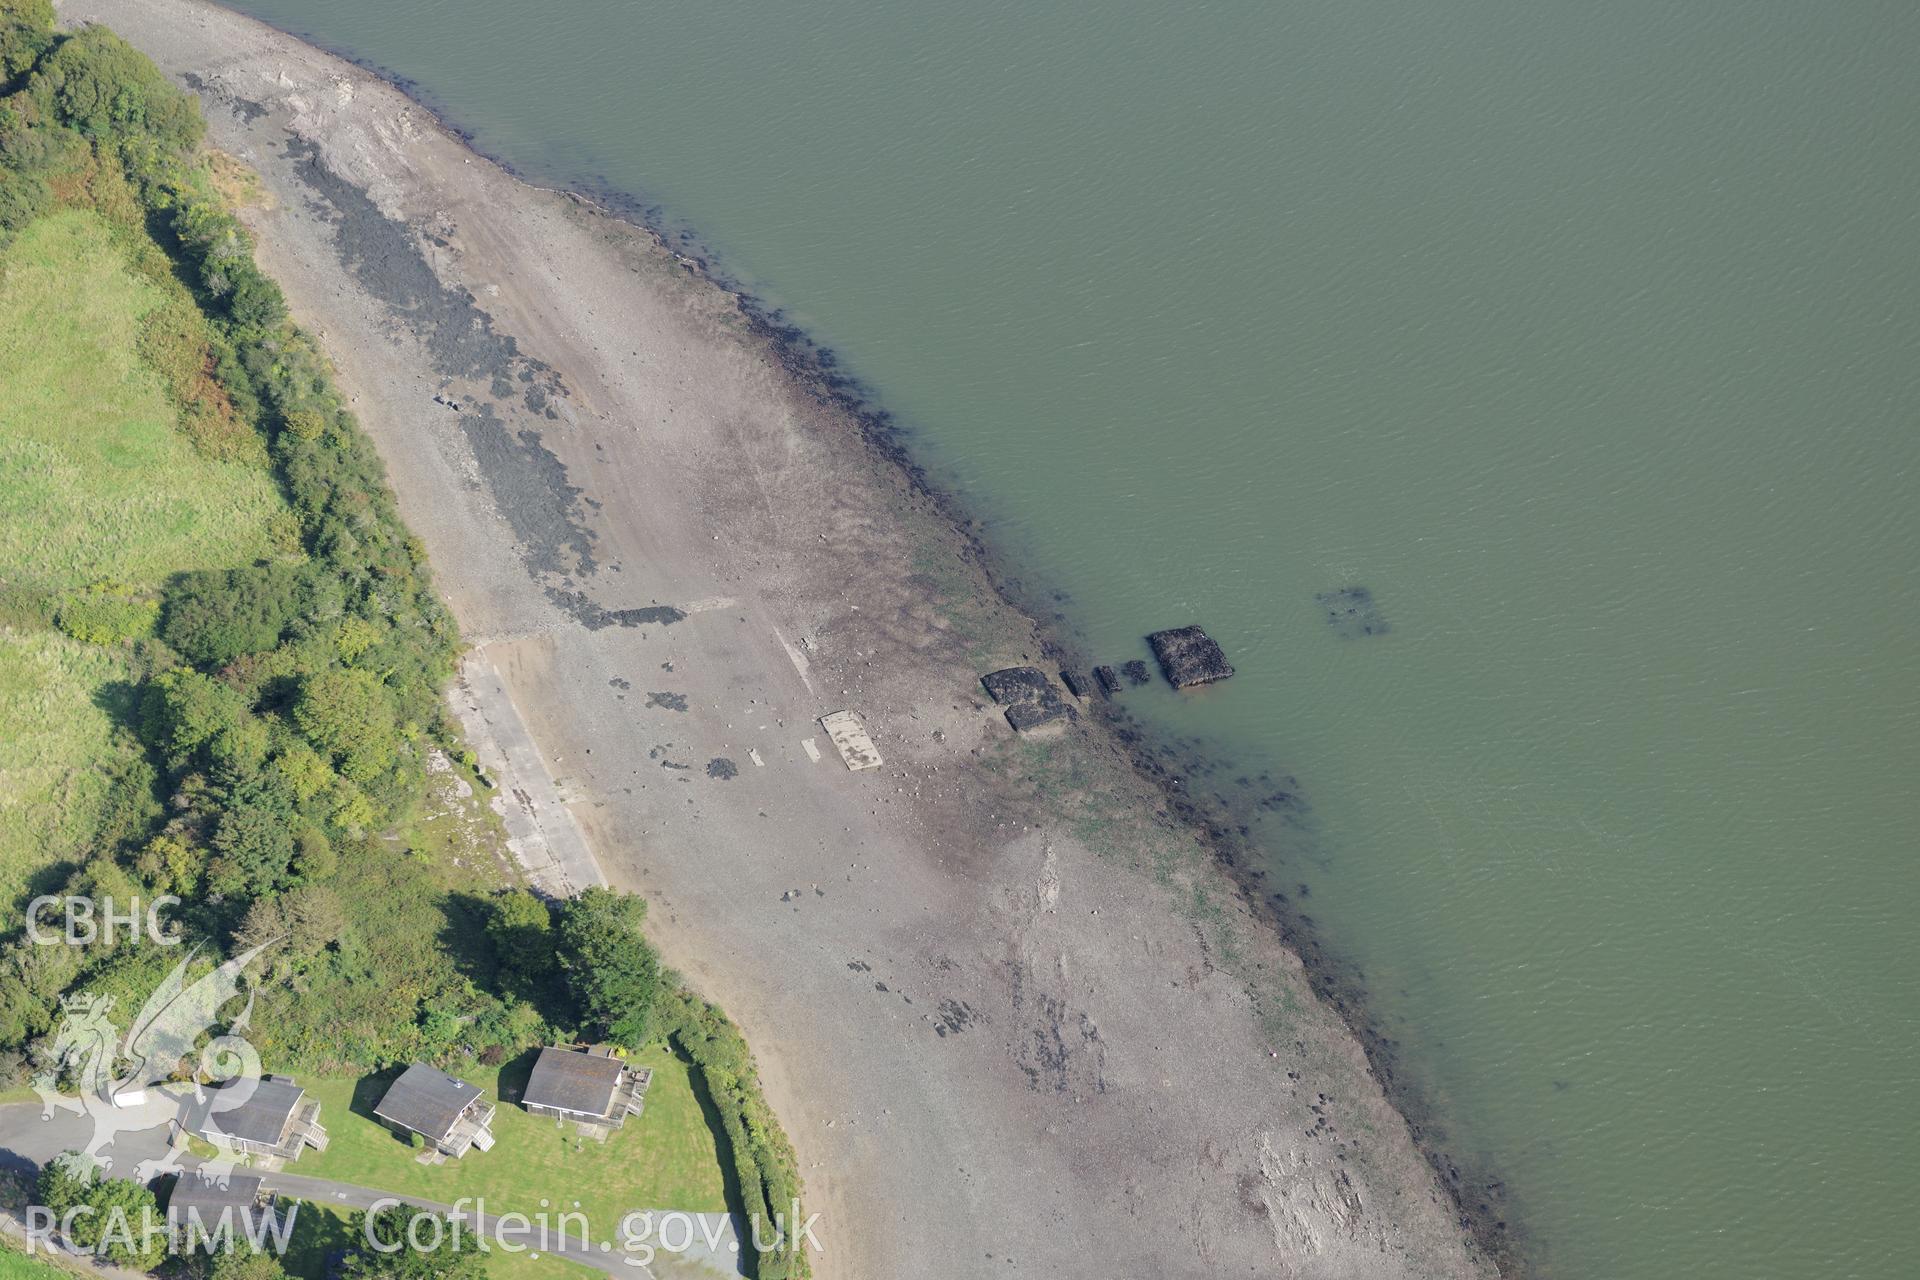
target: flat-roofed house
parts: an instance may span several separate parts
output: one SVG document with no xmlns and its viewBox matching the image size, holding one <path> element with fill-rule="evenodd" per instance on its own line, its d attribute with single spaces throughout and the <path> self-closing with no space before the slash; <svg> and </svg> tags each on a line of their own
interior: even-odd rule
<svg viewBox="0 0 1920 1280">
<path fill-rule="evenodd" d="M 585 1050 L 571 1047 L 546 1047 L 539 1052 L 521 1099 L 528 1112 L 591 1124 L 619 1127 L 629 1115 L 640 1115 L 651 1079 L 651 1070 L 633 1068 L 605 1046 Z"/>
<path fill-rule="evenodd" d="M 168 1227 L 181 1248 L 191 1248 L 194 1239 L 231 1242 L 236 1247 L 249 1240 L 262 1240 L 275 1225 L 274 1194 L 264 1189 L 262 1177 L 233 1171 L 214 1173 L 192 1168 L 180 1174 L 169 1196 L 166 1209 Z"/>
<path fill-rule="evenodd" d="M 373 1111 L 376 1116 L 401 1132 L 419 1134 L 442 1153 L 458 1158 L 474 1147 L 486 1152 L 494 1144 L 490 1128 L 495 1108 L 477 1086 L 422 1063 L 411 1064 L 389 1087 Z"/>
<path fill-rule="evenodd" d="M 325 1151 L 328 1138 L 318 1119 L 321 1102 L 310 1096 L 289 1077 L 270 1075 L 255 1079 L 239 1079 L 207 1092 L 202 1100 L 189 1110 L 185 1127 L 191 1133 L 225 1149 L 294 1161 L 307 1147 Z"/>
</svg>

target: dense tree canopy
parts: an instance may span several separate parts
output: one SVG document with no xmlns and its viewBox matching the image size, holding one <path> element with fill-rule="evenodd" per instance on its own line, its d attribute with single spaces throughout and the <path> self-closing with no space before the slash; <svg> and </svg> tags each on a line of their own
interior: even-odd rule
<svg viewBox="0 0 1920 1280">
<path fill-rule="evenodd" d="M 630 1048 L 638 1048 L 652 1037 L 654 1007 L 662 984 L 658 957 L 641 932 L 646 906 L 642 898 L 594 886 L 567 902 L 560 920 L 559 959 L 584 1028 L 590 1033 Z"/>
<path fill-rule="evenodd" d="M 68 1152 L 52 1160 L 42 1169 L 37 1187 L 39 1203 L 51 1211 L 56 1222 L 70 1225 L 69 1236 L 75 1245 L 117 1265 L 141 1269 L 155 1268 L 165 1255 L 165 1236 L 155 1194 L 134 1180 L 103 1178 L 92 1160 L 78 1152 Z"/>
<path fill-rule="evenodd" d="M 350 1234 L 356 1243 L 341 1263 L 342 1273 L 353 1280 L 484 1280 L 486 1263 L 470 1225 L 456 1234 L 444 1219 L 437 1223 L 423 1221 L 409 1233 L 415 1218 L 429 1219 L 433 1215 L 409 1205 L 391 1205 L 378 1211 L 355 1213 Z M 376 1239 L 383 1248 L 372 1247 Z"/>
<path fill-rule="evenodd" d="M 262 564 L 227 570 L 181 574 L 169 590 L 160 633 L 170 646 L 194 663 L 219 667 L 241 656 L 273 649 L 292 622 L 309 611 L 313 589 L 310 576 L 294 565 Z"/>
<path fill-rule="evenodd" d="M 555 963 L 555 941 L 550 908 L 541 898 L 526 890 L 513 890 L 495 897 L 487 926 L 502 981 L 511 989 L 523 995 L 537 995 L 553 972 Z"/>
<path fill-rule="evenodd" d="M 105 27 L 92 24 L 59 42 L 36 66 L 27 89 L 36 98 L 53 106 L 60 118 L 89 137 L 123 137 L 142 135 L 179 151 L 197 144 L 204 129 L 196 100 L 171 84 L 149 60 Z"/>
</svg>

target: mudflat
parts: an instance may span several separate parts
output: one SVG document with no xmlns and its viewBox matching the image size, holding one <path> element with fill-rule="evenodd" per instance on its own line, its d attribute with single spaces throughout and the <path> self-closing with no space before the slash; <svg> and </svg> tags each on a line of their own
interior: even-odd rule
<svg viewBox="0 0 1920 1280">
<path fill-rule="evenodd" d="M 250 20 L 193 0 L 69 0 L 64 21 L 104 20 L 204 98 L 212 139 L 264 179 L 249 216 L 265 264 L 334 360 L 471 644 L 532 744 L 514 755 L 567 810 L 604 878 L 650 898 L 652 933 L 670 962 L 740 1021 L 801 1160 L 823 1276 L 1471 1276 L 1489 1271 L 1343 1022 L 1313 998 L 1300 966 L 1100 725 L 1083 718 L 1043 741 L 1016 739 L 977 677 L 1042 655 L 1035 626 L 995 594 L 967 538 L 721 288 L 650 235 L 571 196 L 529 187 L 475 153 L 379 78 Z M 884 763 L 848 770 L 818 718 L 844 709 L 858 716 Z"/>
</svg>

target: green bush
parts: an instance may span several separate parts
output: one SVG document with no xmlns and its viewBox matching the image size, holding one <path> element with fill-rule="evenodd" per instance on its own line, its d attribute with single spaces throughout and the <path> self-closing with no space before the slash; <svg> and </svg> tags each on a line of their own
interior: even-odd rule
<svg viewBox="0 0 1920 1280">
<path fill-rule="evenodd" d="M 52 109 L 54 117 L 91 137 L 149 139 L 179 154 L 197 145 L 204 130 L 196 99 L 169 83 L 153 63 L 105 27 L 90 25 L 59 41 L 37 63 L 25 92 Z"/>
<path fill-rule="evenodd" d="M 379 678 L 369 671 L 336 667 L 322 670 L 304 678 L 293 711 L 294 722 L 314 745 L 338 761 L 344 775 L 357 782 L 371 782 L 392 766 L 399 734 L 391 697 Z"/>
<path fill-rule="evenodd" d="M 53 12 L 49 0 L 0 0 L 0 91 L 12 91 L 53 42 Z"/>
<path fill-rule="evenodd" d="M 56 20 L 52 0 L 0 0 L 0 22 L 22 24 L 34 29 L 51 32 Z"/>
<path fill-rule="evenodd" d="M 219 815 L 210 842 L 214 853 L 208 864 L 208 886 L 221 894 L 252 896 L 277 890 L 288 881 L 295 851 L 295 841 L 291 830 L 297 814 L 289 796 L 271 784 L 258 783 L 242 788 L 230 797 Z"/>
<path fill-rule="evenodd" d="M 70 636 L 89 644 L 110 645 L 152 635 L 159 614 L 159 601 L 133 588 L 114 584 L 98 584 L 80 592 L 70 593 L 60 602 L 55 617 L 56 627 Z"/>
<path fill-rule="evenodd" d="M 554 973 L 556 961 L 556 942 L 550 909 L 545 901 L 527 890 L 513 890 L 494 897 L 487 927 L 502 982 L 516 992 L 529 995 L 541 991 Z"/>
<path fill-rule="evenodd" d="M 170 769 L 182 770 L 197 762 L 205 763 L 209 745 L 224 736 L 238 734 L 251 714 L 243 698 L 229 686 L 195 671 L 178 668 L 161 673 L 147 684 L 143 706 L 143 737 L 162 753 Z"/>
<path fill-rule="evenodd" d="M 31 173 L 15 173 L 0 167 L 0 248 L 4 248 L 18 231 L 47 208 L 51 201 L 51 190 L 39 175 Z"/>
<path fill-rule="evenodd" d="M 262 564 L 237 569 L 204 571 L 179 575 L 168 588 L 161 636 L 174 650 L 198 665 L 222 666 L 241 656 L 274 649 L 291 623 L 303 613 L 305 575 L 298 567 L 280 564 Z"/>
</svg>

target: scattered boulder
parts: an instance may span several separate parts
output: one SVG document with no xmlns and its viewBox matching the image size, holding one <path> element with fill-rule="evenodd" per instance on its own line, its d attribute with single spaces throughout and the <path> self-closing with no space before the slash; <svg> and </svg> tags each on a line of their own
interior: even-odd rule
<svg viewBox="0 0 1920 1280">
<path fill-rule="evenodd" d="M 1235 674 L 1219 646 L 1196 625 L 1153 633 L 1146 637 L 1168 681 L 1178 690 L 1228 678 Z"/>
<path fill-rule="evenodd" d="M 1388 623 L 1381 614 L 1369 589 L 1363 586 L 1354 585 L 1316 594 L 1315 600 L 1326 610 L 1329 624 L 1343 640 L 1385 634 L 1389 629 Z"/>
</svg>

